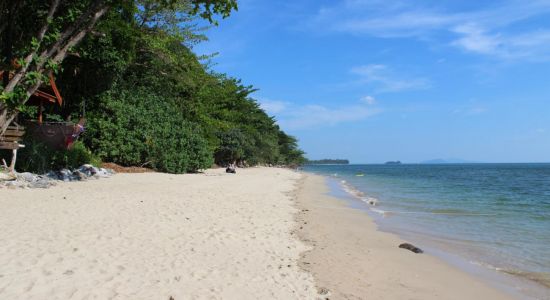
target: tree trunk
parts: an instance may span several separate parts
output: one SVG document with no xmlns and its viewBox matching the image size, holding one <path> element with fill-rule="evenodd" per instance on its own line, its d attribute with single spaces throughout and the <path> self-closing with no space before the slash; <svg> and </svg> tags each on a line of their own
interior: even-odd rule
<svg viewBox="0 0 550 300">
<path fill-rule="evenodd" d="M 6 109 L 0 109 L 0 132 L 3 134 L 6 130 L 9 125 L 15 118 L 17 114 L 18 113 L 10 113 L 10 110 Z"/>
<path fill-rule="evenodd" d="M 4 92 L 9 93 L 15 91 L 16 87 L 23 86 L 27 96 L 20 100 L 20 104 L 24 104 L 36 91 L 42 83 L 40 79 L 33 86 L 25 86 L 24 78 L 30 72 L 37 72 L 43 74 L 47 71 L 44 64 L 50 59 L 55 63 L 61 63 L 67 55 L 68 50 L 78 44 L 93 28 L 99 19 L 108 11 L 109 7 L 104 0 L 95 0 L 79 18 L 61 34 L 59 39 L 52 45 L 42 50 L 37 61 L 32 59 L 38 54 L 36 50 L 32 52 L 25 57 L 25 63 L 21 68 L 17 70 L 13 76 L 4 87 Z M 9 125 L 17 115 L 17 111 L 11 109 L 4 104 L 0 102 L 0 135 L 3 135 Z M 49 20 L 55 14 L 60 0 L 53 0 L 48 13 L 48 17 L 43 26 L 37 35 L 38 42 L 42 41 L 49 27 Z"/>
</svg>

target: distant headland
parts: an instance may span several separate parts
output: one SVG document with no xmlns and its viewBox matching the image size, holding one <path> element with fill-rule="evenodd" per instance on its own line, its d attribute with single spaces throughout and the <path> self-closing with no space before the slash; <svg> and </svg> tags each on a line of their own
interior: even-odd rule
<svg viewBox="0 0 550 300">
<path fill-rule="evenodd" d="M 322 159 L 318 160 L 308 160 L 304 163 L 307 165 L 320 164 L 336 164 L 345 165 L 349 164 L 349 160 L 345 159 Z"/>
</svg>

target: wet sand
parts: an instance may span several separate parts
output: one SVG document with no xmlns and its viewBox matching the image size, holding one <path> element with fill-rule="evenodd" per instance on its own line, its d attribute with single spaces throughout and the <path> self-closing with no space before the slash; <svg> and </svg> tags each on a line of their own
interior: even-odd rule
<svg viewBox="0 0 550 300">
<path fill-rule="evenodd" d="M 297 201 L 300 211 L 298 218 L 297 234 L 307 243 L 314 247 L 301 255 L 300 266 L 313 274 L 319 289 L 327 293 L 326 297 L 330 299 L 429 299 L 513 299 L 510 295 L 504 293 L 428 254 L 417 254 L 397 247 L 405 241 L 392 234 L 379 231 L 373 221 L 366 212 L 348 207 L 345 202 L 327 195 L 328 189 L 324 177 L 306 174 L 297 195 Z"/>
</svg>

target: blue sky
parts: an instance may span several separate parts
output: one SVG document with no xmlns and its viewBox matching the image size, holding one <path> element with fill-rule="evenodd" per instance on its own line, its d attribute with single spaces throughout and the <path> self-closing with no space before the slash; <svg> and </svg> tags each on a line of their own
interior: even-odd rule
<svg viewBox="0 0 550 300">
<path fill-rule="evenodd" d="M 297 138 L 309 158 L 347 158 L 356 163 L 378 163 L 390 160 L 414 162 L 438 158 L 455 158 L 483 162 L 550 162 L 550 0 L 526 1 L 408 1 L 359 0 L 339 1 L 279 1 L 241 0 L 238 12 L 207 32 L 210 41 L 194 47 L 199 54 L 219 52 L 212 69 L 237 77 L 259 89 L 253 96 L 269 114 L 274 115 L 283 129 Z"/>
</svg>

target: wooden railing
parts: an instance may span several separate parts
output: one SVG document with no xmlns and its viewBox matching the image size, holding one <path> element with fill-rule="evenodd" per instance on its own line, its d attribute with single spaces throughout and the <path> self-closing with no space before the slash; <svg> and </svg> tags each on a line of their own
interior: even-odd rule
<svg viewBox="0 0 550 300">
<path fill-rule="evenodd" d="M 15 168 L 15 164 L 17 156 L 17 150 L 21 148 L 26 147 L 18 142 L 21 142 L 25 133 L 25 129 L 21 126 L 15 125 L 13 126 L 9 126 L 4 134 L 5 135 L 0 136 L 0 149 L 8 150 L 12 150 L 12 157 L 9 168 L 10 171 L 13 172 Z"/>
</svg>

